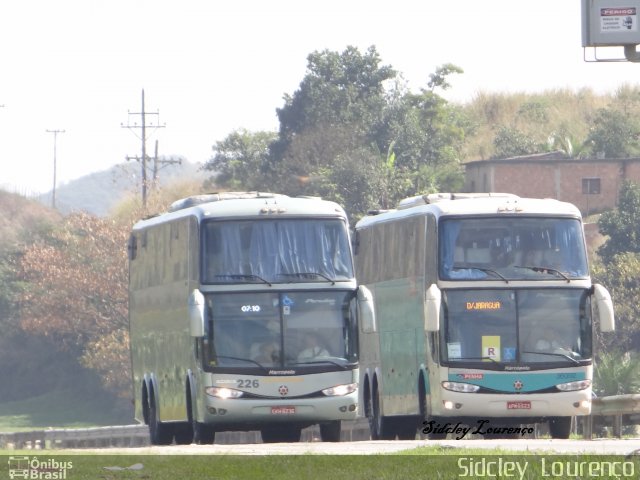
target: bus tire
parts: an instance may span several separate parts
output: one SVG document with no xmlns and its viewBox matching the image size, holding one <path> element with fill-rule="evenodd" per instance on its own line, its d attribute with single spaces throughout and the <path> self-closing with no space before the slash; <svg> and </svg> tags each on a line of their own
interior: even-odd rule
<svg viewBox="0 0 640 480">
<path fill-rule="evenodd" d="M 376 385 L 371 397 L 371 405 L 367 412 L 370 412 L 369 422 L 372 440 L 391 440 L 395 439 L 395 433 L 391 427 L 391 425 L 387 418 L 381 415 L 380 408 L 379 393 Z"/>
<path fill-rule="evenodd" d="M 191 429 L 193 443 L 200 445 L 203 444 L 212 444 L 215 440 L 215 431 L 213 427 L 197 421 L 197 417 L 195 416 L 194 411 L 190 388 L 188 384 L 187 389 L 187 405 L 188 419 Z"/>
<path fill-rule="evenodd" d="M 336 421 L 326 422 L 319 425 L 321 441 L 325 442 L 341 442 L 341 420 Z"/>
<path fill-rule="evenodd" d="M 419 422 L 419 417 L 413 416 L 408 416 L 395 420 L 396 427 L 395 430 L 399 440 L 415 440 L 416 438 L 417 429 Z"/>
<path fill-rule="evenodd" d="M 300 441 L 301 431 L 300 427 L 286 425 L 267 427 L 260 430 L 263 443 L 295 443 Z"/>
<path fill-rule="evenodd" d="M 419 398 L 419 408 L 420 420 L 418 428 L 419 439 L 425 439 L 429 436 L 423 432 L 425 424 L 428 420 L 430 415 L 428 411 L 426 393 L 426 389 L 424 377 L 421 374 L 420 378 L 418 390 Z"/>
<path fill-rule="evenodd" d="M 209 425 L 204 424 L 196 421 L 193 425 L 193 443 L 203 445 L 213 444 L 215 440 L 215 430 Z"/>
<path fill-rule="evenodd" d="M 570 435 L 571 431 L 572 423 L 572 417 L 551 417 L 548 421 L 549 430 L 550 434 L 553 439 L 568 439 Z"/>
<path fill-rule="evenodd" d="M 193 439 L 193 432 L 191 424 L 187 422 L 182 422 L 173 425 L 174 431 L 174 435 L 175 441 L 177 445 L 188 445 L 192 443 Z"/>
<path fill-rule="evenodd" d="M 149 425 L 150 441 L 152 445 L 170 445 L 173 440 L 173 430 L 171 426 L 163 423 L 158 419 L 158 415 L 156 403 L 154 395 L 151 395 L 149 409 Z"/>
</svg>

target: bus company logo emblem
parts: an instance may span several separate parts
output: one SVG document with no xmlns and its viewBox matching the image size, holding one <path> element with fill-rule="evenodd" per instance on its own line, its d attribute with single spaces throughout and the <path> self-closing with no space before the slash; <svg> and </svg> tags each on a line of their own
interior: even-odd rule
<svg viewBox="0 0 640 480">
<path fill-rule="evenodd" d="M 513 386 L 516 391 L 520 391 L 523 387 L 524 386 L 522 381 L 520 380 L 516 380 L 515 382 L 514 380 Z"/>
<path fill-rule="evenodd" d="M 285 385 L 281 385 L 280 387 L 279 385 L 278 391 L 281 396 L 285 396 L 288 395 L 289 391 L 288 387 Z"/>
</svg>

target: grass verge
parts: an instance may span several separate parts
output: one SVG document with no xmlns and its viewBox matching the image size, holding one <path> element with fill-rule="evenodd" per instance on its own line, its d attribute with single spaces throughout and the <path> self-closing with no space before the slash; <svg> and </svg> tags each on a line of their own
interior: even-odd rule
<svg viewBox="0 0 640 480">
<path fill-rule="evenodd" d="M 123 408 L 115 403 L 113 398 L 81 390 L 68 389 L 52 391 L 37 397 L 0 404 L 0 431 L 7 432 L 45 429 L 49 427 L 56 428 L 83 428 L 93 426 L 100 426 L 130 424 L 134 420 L 123 413 Z"/>
<path fill-rule="evenodd" d="M 260 479 L 305 480 L 314 479 L 349 480 L 394 479 L 515 478 L 519 479 L 558 478 L 636 478 L 640 468 L 640 461 L 619 456 L 602 456 L 588 455 L 572 456 L 520 454 L 498 455 L 493 451 L 489 453 L 458 451 L 429 448 L 418 454 L 369 455 L 353 456 L 298 455 L 244 456 L 218 455 L 58 455 L 42 451 L 35 457 L 32 452 L 16 452 L 0 461 L 0 476 L 4 471 L 14 478 L 69 479 L 136 479 L 173 480 L 177 478 L 190 479 Z"/>
</svg>

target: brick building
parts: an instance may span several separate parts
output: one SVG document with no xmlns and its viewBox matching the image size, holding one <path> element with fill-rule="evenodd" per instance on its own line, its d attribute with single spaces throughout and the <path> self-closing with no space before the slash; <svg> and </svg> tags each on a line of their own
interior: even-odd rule
<svg viewBox="0 0 640 480">
<path fill-rule="evenodd" d="M 561 151 L 552 153 L 524 156 L 505 159 L 492 159 L 465 163 L 465 192 L 503 192 L 516 194 L 523 197 L 546 198 L 553 198 L 575 204 L 581 211 L 584 216 L 605 211 L 615 207 L 620 187 L 625 180 L 640 183 L 640 158 L 620 159 L 577 159 L 567 158 Z"/>
</svg>

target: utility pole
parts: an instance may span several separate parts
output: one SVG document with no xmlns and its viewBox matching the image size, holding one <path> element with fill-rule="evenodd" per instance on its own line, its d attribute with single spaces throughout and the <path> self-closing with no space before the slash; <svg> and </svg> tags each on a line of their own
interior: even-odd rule
<svg viewBox="0 0 640 480">
<path fill-rule="evenodd" d="M 53 178 L 52 201 L 52 208 L 55 209 L 56 207 L 56 195 L 57 173 L 57 137 L 59 133 L 65 133 L 65 130 L 46 130 L 47 133 L 53 133 L 54 137 L 54 143 L 53 166 Z"/>
<path fill-rule="evenodd" d="M 147 177 L 147 162 L 148 158 L 146 152 L 147 126 L 155 129 L 160 128 L 164 128 L 164 125 L 159 125 L 159 112 L 145 112 L 145 98 L 144 89 L 142 89 L 142 107 L 140 112 L 128 112 L 128 120 L 127 125 L 120 125 L 124 128 L 127 128 L 133 131 L 141 140 L 141 148 L 142 152 L 140 158 L 135 157 L 135 159 L 141 163 L 142 185 L 142 199 L 143 207 L 146 208 L 147 198 L 147 188 L 148 184 Z M 131 115 L 138 115 L 142 118 L 140 126 L 136 123 L 131 124 L 130 119 Z M 152 123 L 147 124 L 147 116 L 155 116 L 156 118 L 156 123 L 150 122 Z M 134 131 L 138 129 L 141 131 L 140 136 Z M 127 160 L 131 159 L 127 156 Z"/>
<path fill-rule="evenodd" d="M 153 158 L 148 158 L 152 163 L 152 176 L 150 181 L 148 182 L 152 189 L 157 188 L 158 184 L 158 172 L 165 166 L 172 164 L 182 164 L 182 158 L 166 158 L 160 159 L 158 152 L 158 139 L 155 142 L 155 152 Z M 134 160 L 140 163 L 141 159 L 139 156 L 130 156 L 128 155 L 125 158 L 127 161 Z"/>
<path fill-rule="evenodd" d="M 152 187 L 156 188 L 158 184 L 158 174 L 159 170 L 165 166 L 173 164 L 182 164 L 182 159 L 180 158 L 176 159 L 172 158 L 163 158 L 161 161 L 158 155 L 158 140 L 155 141 L 155 151 L 153 161 Z"/>
</svg>

